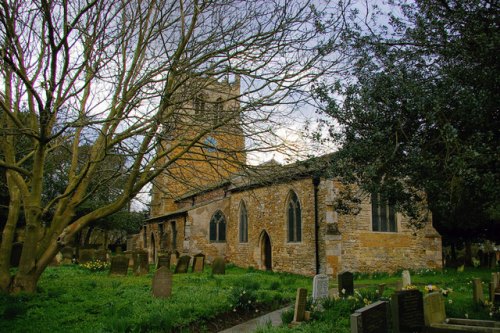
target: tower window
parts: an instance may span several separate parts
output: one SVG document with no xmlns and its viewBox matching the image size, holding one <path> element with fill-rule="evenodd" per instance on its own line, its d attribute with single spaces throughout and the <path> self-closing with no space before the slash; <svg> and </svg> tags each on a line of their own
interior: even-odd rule
<svg viewBox="0 0 500 333">
<path fill-rule="evenodd" d="M 209 239 L 213 242 L 225 242 L 226 240 L 226 223 L 225 218 L 223 214 L 219 209 L 212 217 L 210 221 Z"/>
<path fill-rule="evenodd" d="M 204 96 L 200 94 L 201 95 L 196 96 L 193 103 L 194 105 L 195 114 L 198 115 L 200 115 L 204 113 L 205 109 L 205 100 Z"/>
<path fill-rule="evenodd" d="M 242 200 L 240 205 L 239 224 L 239 242 L 244 243 L 248 242 L 248 219 L 247 210 L 245 205 L 243 201 Z"/>
<path fill-rule="evenodd" d="M 223 103 L 222 98 L 219 97 L 214 104 L 214 109 L 213 120 L 215 125 L 216 125 L 220 123 L 222 119 L 223 107 Z"/>
<path fill-rule="evenodd" d="M 287 211 L 288 239 L 289 242 L 301 242 L 301 210 L 300 203 L 297 196 L 295 192 L 291 191 L 290 193 L 289 200 L 287 207 Z"/>
<path fill-rule="evenodd" d="M 394 206 L 387 201 L 383 199 L 379 193 L 371 194 L 372 218 L 372 231 L 385 232 L 397 232 L 396 221 L 396 216 Z"/>
</svg>

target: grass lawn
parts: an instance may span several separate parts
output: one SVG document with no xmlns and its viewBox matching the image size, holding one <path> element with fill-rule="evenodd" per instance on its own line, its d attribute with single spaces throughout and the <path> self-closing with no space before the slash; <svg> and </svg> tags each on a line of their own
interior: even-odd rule
<svg viewBox="0 0 500 333">
<path fill-rule="evenodd" d="M 293 301 L 298 287 L 307 288 L 311 296 L 312 278 L 283 273 L 262 272 L 251 269 L 243 269 L 229 265 L 225 275 L 212 275 L 209 268 L 203 273 L 174 274 L 172 297 L 166 300 L 153 298 L 151 291 L 152 273 L 142 276 L 112 277 L 106 271 L 92 272 L 76 266 L 49 267 L 40 280 L 38 293 L 31 295 L 20 295 L 16 296 L 0 295 L 0 332 L 207 332 L 216 331 L 233 320 L 246 320 L 251 313 L 255 315 Z M 353 311 L 381 297 L 376 292 L 377 286 L 382 283 L 387 284 L 382 298 L 390 298 L 401 275 L 391 275 L 381 273 L 373 275 L 355 274 L 355 297 L 347 299 L 330 299 L 324 303 L 324 312 L 314 311 L 314 304 L 309 304 L 314 320 L 292 330 L 303 332 L 350 332 L 349 317 Z M 446 299 L 446 310 L 449 317 L 488 319 L 500 320 L 500 313 L 494 309 L 490 317 L 491 308 L 472 304 L 472 278 L 479 278 L 488 283 L 490 279 L 492 270 L 466 269 L 464 273 L 451 270 L 442 272 L 426 271 L 412 273 L 412 282 L 423 292 L 425 286 L 431 284 L 441 289 L 453 289 Z M 259 332 L 287 332 L 291 330 L 285 326 L 276 328 L 262 327 Z M 283 319 L 288 323 L 293 317 L 293 311 L 284 313 Z M 330 287 L 336 287 L 336 281 L 330 280 Z M 486 300 L 488 288 L 485 282 L 484 291 Z"/>
<path fill-rule="evenodd" d="M 173 279 L 172 297 L 166 300 L 153 298 L 151 288 L 153 273 L 143 276 L 135 276 L 130 273 L 127 277 L 108 276 L 108 271 L 92 272 L 77 266 L 48 267 L 39 281 L 38 293 L 34 295 L 22 295 L 14 296 L 0 295 L 0 328 L 0 332 L 168 332 L 187 332 L 208 329 L 214 318 L 222 314 L 233 317 L 237 314 L 247 317 L 250 311 L 257 314 L 264 309 L 278 308 L 294 299 L 296 288 L 311 285 L 311 278 L 288 274 L 269 273 L 228 266 L 225 275 L 212 275 L 209 268 L 203 273 L 174 274 Z"/>
</svg>

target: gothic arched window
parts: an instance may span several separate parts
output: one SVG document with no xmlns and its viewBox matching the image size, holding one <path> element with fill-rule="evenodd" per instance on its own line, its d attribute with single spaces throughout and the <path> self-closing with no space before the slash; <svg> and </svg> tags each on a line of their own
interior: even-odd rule
<svg viewBox="0 0 500 333">
<path fill-rule="evenodd" d="M 288 236 L 288 242 L 301 242 L 301 210 L 300 203 L 296 194 L 294 191 L 291 191 L 289 197 L 287 208 L 287 214 Z"/>
<path fill-rule="evenodd" d="M 248 242 L 248 216 L 246 206 L 244 202 L 245 201 L 241 201 L 239 213 L 239 242 L 244 243 Z"/>
<path fill-rule="evenodd" d="M 212 217 L 210 221 L 209 232 L 209 237 L 210 241 L 215 242 L 225 242 L 226 240 L 226 221 L 223 213 L 219 210 L 212 216 Z"/>
</svg>

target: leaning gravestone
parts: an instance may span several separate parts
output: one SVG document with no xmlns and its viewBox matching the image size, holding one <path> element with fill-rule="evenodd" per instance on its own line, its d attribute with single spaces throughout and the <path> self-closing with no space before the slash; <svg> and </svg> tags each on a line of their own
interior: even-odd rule
<svg viewBox="0 0 500 333">
<path fill-rule="evenodd" d="M 170 268 L 170 256 L 168 255 L 159 255 L 158 258 L 157 269 L 162 268 L 160 267 L 165 267 Z"/>
<path fill-rule="evenodd" d="M 303 288 L 298 288 L 297 291 L 295 306 L 294 311 L 294 318 L 292 324 L 293 325 L 301 322 L 304 321 L 305 317 L 305 313 L 307 296 L 307 289 Z"/>
<path fill-rule="evenodd" d="M 329 296 L 329 279 L 328 275 L 324 274 L 319 274 L 314 276 L 313 281 L 313 288 L 312 295 L 313 301 L 316 301 L 330 297 Z"/>
<path fill-rule="evenodd" d="M 148 273 L 149 273 L 149 264 L 148 253 L 145 251 L 139 251 L 135 253 L 134 258 L 134 266 L 133 268 L 134 274 L 139 275 L 144 275 Z"/>
<path fill-rule="evenodd" d="M 338 274 L 338 285 L 339 295 L 343 297 L 345 296 L 352 295 L 354 294 L 354 290 L 353 273 L 346 271 L 344 271 Z"/>
<path fill-rule="evenodd" d="M 484 303 L 484 297 L 481 279 L 477 278 L 474 278 L 473 281 L 473 302 L 481 304 Z"/>
<path fill-rule="evenodd" d="M 161 266 L 155 273 L 152 284 L 152 288 L 153 296 L 159 298 L 167 298 L 171 296 L 172 290 L 172 272 L 165 266 Z"/>
<path fill-rule="evenodd" d="M 204 268 L 205 256 L 201 252 L 193 257 L 192 272 L 203 272 Z"/>
<path fill-rule="evenodd" d="M 175 273 L 187 273 L 188 271 L 189 264 L 191 259 L 191 257 L 187 255 L 185 255 L 180 257 L 175 268 Z"/>
<path fill-rule="evenodd" d="M 423 300 L 422 293 L 417 290 L 396 291 L 392 296 L 391 304 L 393 315 L 393 321 L 394 325 L 393 330 L 394 333 L 407 333 L 422 332 L 424 328 L 424 319 Z"/>
<path fill-rule="evenodd" d="M 350 318 L 351 328 L 351 333 L 385 333 L 389 331 L 389 303 L 386 301 L 379 301 L 357 310 L 352 314 Z"/>
<path fill-rule="evenodd" d="M 212 263 L 212 274 L 217 274 L 224 275 L 225 273 L 225 259 L 222 257 L 216 257 Z"/>
<path fill-rule="evenodd" d="M 410 272 L 408 270 L 404 270 L 402 273 L 402 287 L 403 289 L 407 287 L 409 285 L 411 285 L 411 279 Z"/>
<path fill-rule="evenodd" d="M 109 275 L 121 275 L 126 276 L 128 272 L 129 260 L 128 258 L 122 255 L 118 255 L 120 256 L 116 256 L 112 257 L 111 262 L 110 271 Z"/>
</svg>

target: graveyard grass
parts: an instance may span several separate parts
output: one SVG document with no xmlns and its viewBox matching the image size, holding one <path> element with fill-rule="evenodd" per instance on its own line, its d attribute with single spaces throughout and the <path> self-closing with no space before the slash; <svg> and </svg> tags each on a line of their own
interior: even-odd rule
<svg viewBox="0 0 500 333">
<path fill-rule="evenodd" d="M 212 275 L 209 267 L 205 267 L 205 273 L 174 274 L 173 278 L 172 297 L 168 299 L 157 299 L 152 296 L 152 272 L 142 276 L 134 276 L 129 269 L 129 276 L 109 276 L 107 271 L 91 271 L 82 267 L 72 266 L 49 267 L 41 278 L 37 293 L 32 295 L 22 294 L 16 296 L 0 295 L 0 332 L 173 332 L 212 331 L 229 318 L 247 320 L 251 312 L 256 315 L 264 311 L 279 308 L 293 301 L 297 287 L 310 285 L 311 278 L 294 275 L 259 271 L 252 269 L 243 269 L 228 265 L 225 275 Z"/>
<path fill-rule="evenodd" d="M 317 311 L 317 306 L 311 303 L 312 278 L 294 275 L 259 271 L 252 269 L 244 269 L 228 265 L 225 275 L 212 275 L 209 267 L 202 273 L 174 274 L 172 296 L 168 299 L 157 299 L 152 297 L 151 287 L 153 272 L 143 276 L 133 276 L 130 271 L 127 277 L 108 276 L 108 271 L 93 271 L 75 266 L 63 266 L 50 268 L 42 275 L 37 294 L 12 296 L 0 295 L 0 332 L 193 332 L 209 332 L 229 318 L 247 319 L 250 312 L 256 314 L 294 302 L 297 288 L 306 288 L 308 292 L 308 310 L 312 311 L 312 320 L 297 327 L 292 331 L 309 332 L 350 332 L 350 313 L 380 298 L 376 291 L 379 284 L 387 284 L 382 297 L 388 299 L 395 289 L 396 282 L 401 280 L 401 273 L 390 275 L 385 273 L 365 274 L 355 274 L 355 295 L 348 299 L 328 299 L 323 303 L 324 312 Z M 461 273 L 454 270 L 411 272 L 412 283 L 424 293 L 429 289 L 452 289 L 445 299 L 447 317 L 500 320 L 500 313 L 489 314 L 489 309 L 481 305 L 474 305 L 472 301 L 472 278 L 482 278 L 484 297 L 488 300 L 488 284 L 492 270 L 470 268 Z M 281 327 L 261 327 L 258 332 L 288 332 L 292 330 L 285 325 Z M 293 309 L 282 314 L 287 324 L 293 319 Z M 330 278 L 330 288 L 336 287 L 337 281 Z"/>
</svg>

